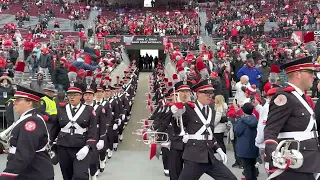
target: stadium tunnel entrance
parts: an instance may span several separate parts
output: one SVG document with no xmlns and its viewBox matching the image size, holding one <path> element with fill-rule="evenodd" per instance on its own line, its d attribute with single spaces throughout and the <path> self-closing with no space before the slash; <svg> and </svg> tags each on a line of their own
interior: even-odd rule
<svg viewBox="0 0 320 180">
<path fill-rule="evenodd" d="M 130 60 L 134 59 L 137 61 L 137 65 L 141 71 L 150 72 L 158 63 L 160 60 L 163 64 L 167 55 L 164 52 L 164 46 L 162 45 L 146 44 L 148 45 L 130 45 L 126 46 L 126 50 Z"/>
</svg>

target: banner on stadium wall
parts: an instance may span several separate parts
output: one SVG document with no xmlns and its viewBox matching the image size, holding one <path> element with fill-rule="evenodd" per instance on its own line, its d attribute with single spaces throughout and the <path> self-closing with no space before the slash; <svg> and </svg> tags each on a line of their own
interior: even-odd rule
<svg viewBox="0 0 320 180">
<path fill-rule="evenodd" d="M 106 36 L 105 39 L 105 43 L 111 43 L 109 44 L 119 46 L 123 44 L 123 40 L 122 36 Z"/>
<path fill-rule="evenodd" d="M 195 39 L 193 39 L 197 37 L 189 36 L 170 36 L 165 38 L 169 39 L 168 40 L 168 41 L 173 43 L 174 45 L 185 44 L 189 43 L 194 42 Z"/>
<path fill-rule="evenodd" d="M 123 41 L 125 45 L 146 44 L 154 44 L 159 45 L 163 44 L 163 38 L 159 36 L 123 36 Z"/>
</svg>

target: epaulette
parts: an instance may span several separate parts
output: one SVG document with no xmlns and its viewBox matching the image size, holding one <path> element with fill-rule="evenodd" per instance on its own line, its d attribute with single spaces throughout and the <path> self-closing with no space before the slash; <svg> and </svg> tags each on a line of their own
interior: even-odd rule
<svg viewBox="0 0 320 180">
<path fill-rule="evenodd" d="M 186 102 L 187 106 L 188 104 L 193 110 L 195 107 L 195 103 L 191 101 Z"/>
<path fill-rule="evenodd" d="M 62 102 L 60 103 L 59 104 L 60 107 L 64 107 L 68 104 L 66 102 Z"/>
<path fill-rule="evenodd" d="M 296 91 L 295 90 L 293 87 L 289 86 L 284 88 L 283 87 L 283 91 L 288 92 Z"/>
<path fill-rule="evenodd" d="M 48 121 L 49 120 L 49 116 L 45 115 L 42 115 L 42 119 L 43 117 L 44 121 Z"/>
</svg>

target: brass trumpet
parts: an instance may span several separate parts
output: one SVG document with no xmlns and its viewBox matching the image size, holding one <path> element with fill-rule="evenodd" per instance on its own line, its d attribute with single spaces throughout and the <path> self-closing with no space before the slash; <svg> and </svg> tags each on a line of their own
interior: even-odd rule
<svg viewBox="0 0 320 180">
<path fill-rule="evenodd" d="M 288 168 L 296 169 L 300 168 L 303 164 L 304 160 L 304 158 L 302 154 L 299 150 L 300 150 L 300 141 L 296 140 L 282 140 L 278 145 L 276 149 L 272 154 L 273 166 L 277 167 L 281 170 L 280 171 L 278 170 L 272 173 L 267 179 L 268 180 L 269 180 L 273 179 L 281 174 Z M 288 148 L 294 143 L 298 146 L 294 149 Z"/>
<path fill-rule="evenodd" d="M 143 143 L 148 145 L 156 143 L 160 143 L 160 144 L 169 142 L 169 137 L 168 133 L 152 131 L 148 131 L 142 134 L 142 139 Z M 161 139 L 163 140 L 159 140 L 160 136 L 162 136 Z"/>
<path fill-rule="evenodd" d="M 11 133 L 14 127 L 15 127 L 13 123 L 11 126 L 10 126 L 5 130 L 0 133 L 0 143 L 5 147 L 3 148 L 8 149 L 10 147 L 9 144 L 8 144 L 11 137 Z"/>
<path fill-rule="evenodd" d="M 300 151 L 300 141 L 296 140 L 284 140 L 280 142 L 277 147 L 273 154 L 272 153 L 273 162 L 278 164 L 277 168 L 278 167 L 284 167 L 279 169 L 285 169 L 285 168 L 287 165 L 287 159 L 290 159 L 290 162 L 289 167 L 293 169 L 297 169 L 301 167 L 303 164 L 303 160 L 304 160 L 303 156 Z M 295 143 L 297 145 L 296 149 L 289 149 L 290 145 Z"/>
</svg>

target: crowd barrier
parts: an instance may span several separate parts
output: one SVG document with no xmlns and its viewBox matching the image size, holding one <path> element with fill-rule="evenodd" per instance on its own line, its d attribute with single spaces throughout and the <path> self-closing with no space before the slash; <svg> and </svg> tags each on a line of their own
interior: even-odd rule
<svg viewBox="0 0 320 180">
<path fill-rule="evenodd" d="M 6 112 L 5 109 L 6 106 L 4 105 L 0 105 L 0 112 L 1 120 L 0 131 L 5 129 L 9 126 L 7 126 L 5 112 Z"/>
</svg>

